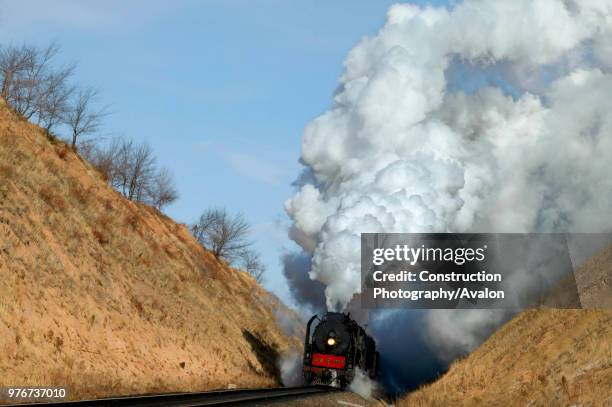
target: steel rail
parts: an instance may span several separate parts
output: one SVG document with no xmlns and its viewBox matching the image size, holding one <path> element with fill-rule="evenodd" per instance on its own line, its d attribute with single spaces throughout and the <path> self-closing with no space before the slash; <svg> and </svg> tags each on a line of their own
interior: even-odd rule
<svg viewBox="0 0 612 407">
<path fill-rule="evenodd" d="M 222 406 L 286 399 L 337 391 L 338 389 L 327 386 L 308 386 L 302 387 L 223 390 L 205 392 L 160 394 L 118 397 L 84 400 L 59 402 L 39 402 L 32 404 L 17 403 L 10 406 L 40 406 L 57 407 L 61 406 L 74 407 L 125 407 L 129 406 L 140 407 L 151 407 L 155 406 L 172 407 Z"/>
</svg>

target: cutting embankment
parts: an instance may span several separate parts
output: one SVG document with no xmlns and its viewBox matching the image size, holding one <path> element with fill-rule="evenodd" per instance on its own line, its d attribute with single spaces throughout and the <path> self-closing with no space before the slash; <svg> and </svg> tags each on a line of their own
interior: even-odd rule
<svg viewBox="0 0 612 407">
<path fill-rule="evenodd" d="M 398 406 L 472 406 L 476 405 L 499 406 L 612 406 L 612 302 L 612 247 L 608 247 L 590 259 L 576 271 L 575 277 L 582 306 L 591 309 L 575 310 L 553 309 L 533 309 L 522 312 L 502 327 L 465 359 L 455 362 L 439 380 L 410 394 L 400 402 Z"/>
<path fill-rule="evenodd" d="M 61 142 L 48 139 L 40 128 L 18 117 L 0 99 L 0 386 L 69 386 L 72 398 L 155 392 L 201 390 L 225 387 L 231 382 L 241 388 L 279 385 L 277 357 L 300 345 L 300 339 L 286 335 L 276 322 L 282 312 L 291 319 L 293 314 L 244 272 L 230 268 L 199 245 L 184 225 L 178 224 L 153 208 L 126 200 L 106 183 L 95 169 Z"/>
</svg>

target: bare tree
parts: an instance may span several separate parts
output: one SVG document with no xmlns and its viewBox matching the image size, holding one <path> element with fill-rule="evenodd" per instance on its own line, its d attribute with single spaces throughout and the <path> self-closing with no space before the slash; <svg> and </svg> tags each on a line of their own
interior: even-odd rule
<svg viewBox="0 0 612 407">
<path fill-rule="evenodd" d="M 2 84 L 0 92 L 0 96 L 9 102 L 15 89 L 15 84 L 22 80 L 25 73 L 29 71 L 34 64 L 36 57 L 35 48 L 24 45 L 20 47 L 11 46 L 0 48 L 0 74 L 2 77 Z"/>
<path fill-rule="evenodd" d="M 174 181 L 168 169 L 162 168 L 156 175 L 152 181 L 150 188 L 148 192 L 151 204 L 159 210 L 178 199 L 179 195 L 174 184 Z"/>
<path fill-rule="evenodd" d="M 249 248 L 242 250 L 239 254 L 240 266 L 243 267 L 246 272 L 253 276 L 258 283 L 262 283 L 263 281 L 265 271 L 265 267 L 261 261 L 259 253 Z"/>
<path fill-rule="evenodd" d="M 16 112 L 29 120 L 36 116 L 39 124 L 43 123 L 48 135 L 53 127 L 60 122 L 67 106 L 67 100 L 73 88 L 66 83 L 74 70 L 74 66 L 52 69 L 51 65 L 52 61 L 61 49 L 57 44 L 53 43 L 47 47 L 40 49 L 33 46 L 23 45 L 21 47 L 9 46 L 0 49 L 0 75 L 2 79 L 0 94 L 13 108 Z"/>
<path fill-rule="evenodd" d="M 137 145 L 132 140 L 123 140 L 120 146 L 113 168 L 113 173 L 111 179 L 111 184 L 123 194 L 128 199 L 139 202 L 145 202 L 150 187 L 155 174 L 155 159 L 152 149 L 148 144 L 144 143 Z"/>
<path fill-rule="evenodd" d="M 42 88 L 36 102 L 36 109 L 39 123 L 45 130 L 48 137 L 52 136 L 51 130 L 57 125 L 66 121 L 66 117 L 69 111 L 69 100 L 75 88 L 67 85 L 67 80 L 72 73 L 70 69 L 48 75 L 40 85 Z"/>
<path fill-rule="evenodd" d="M 104 147 L 92 142 L 81 143 L 79 149 L 81 155 L 93 165 L 103 176 L 109 183 L 112 186 L 116 187 L 118 175 L 118 166 L 120 154 L 122 149 L 123 141 L 118 139 L 113 139 L 108 146 Z"/>
<path fill-rule="evenodd" d="M 199 222 L 191 226 L 192 232 L 201 244 L 209 249 L 218 258 L 223 258 L 231 262 L 240 256 L 240 253 L 249 248 L 252 244 L 247 238 L 251 228 L 240 213 L 234 216 L 229 215 L 225 209 L 208 209 L 200 218 Z"/>
<path fill-rule="evenodd" d="M 15 110 L 24 117 L 29 120 L 36 115 L 40 115 L 40 108 L 42 104 L 42 99 L 51 93 L 47 87 L 50 84 L 57 89 L 57 79 L 61 79 L 63 86 L 66 86 L 65 82 L 73 72 L 74 66 L 71 66 L 53 71 L 51 65 L 52 61 L 60 51 L 60 47 L 56 43 L 51 43 L 48 47 L 41 49 L 30 47 L 31 51 L 32 59 L 26 70 L 15 83 L 10 102 Z"/>
<path fill-rule="evenodd" d="M 229 215 L 225 209 L 218 209 L 209 209 L 202 214 L 197 222 L 191 226 L 191 231 L 194 236 L 202 245 L 210 250 L 218 258 L 222 258 L 240 267 L 253 276 L 258 283 L 262 283 L 265 273 L 265 267 L 260 258 L 260 254 L 251 248 L 252 242 L 247 238 L 250 231 L 250 226 L 240 214 L 233 216 Z"/>
<path fill-rule="evenodd" d="M 151 192 L 156 191 L 160 186 L 155 184 L 158 180 L 155 163 L 156 159 L 150 146 L 146 143 L 136 144 L 131 140 L 123 139 L 115 139 L 104 148 L 95 146 L 83 149 L 82 153 L 103 175 L 112 186 L 130 200 L 143 203 L 151 203 Z M 172 184 L 169 173 L 163 175 L 159 181 L 165 188 L 162 202 L 169 199 L 171 194 Z"/>
<path fill-rule="evenodd" d="M 71 147 L 76 151 L 77 142 L 80 137 L 96 133 L 101 126 L 103 117 L 108 114 L 105 109 L 94 109 L 93 105 L 98 97 L 98 91 L 89 87 L 90 88 L 80 89 L 76 94 L 73 102 L 65 116 L 65 121 L 71 130 Z"/>
<path fill-rule="evenodd" d="M 202 214 L 196 223 L 190 226 L 190 230 L 198 242 L 204 246 L 208 245 L 208 234 L 216 221 L 216 210 L 208 210 Z"/>
</svg>

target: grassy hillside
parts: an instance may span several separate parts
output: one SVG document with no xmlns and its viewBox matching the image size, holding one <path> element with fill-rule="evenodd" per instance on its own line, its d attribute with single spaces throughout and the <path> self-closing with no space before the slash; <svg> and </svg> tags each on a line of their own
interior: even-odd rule
<svg viewBox="0 0 612 407">
<path fill-rule="evenodd" d="M 227 267 L 198 245 L 187 229 L 152 208 L 128 201 L 107 185 L 96 171 L 62 143 L 48 140 L 39 128 L 19 118 L 0 99 L 0 276 L 0 385 L 68 385 L 74 398 L 133 393 L 198 390 L 225 387 L 229 383 L 247 387 L 276 385 L 278 381 L 275 356 L 299 344 L 299 339 L 285 335 L 276 323 L 278 313 L 289 313 L 276 298 L 265 291 L 246 273 Z"/>
<path fill-rule="evenodd" d="M 496 406 L 612 406 L 612 309 L 567 310 L 535 309 L 521 313 L 495 333 L 468 357 L 453 364 L 447 373 L 437 381 L 410 394 L 400 402 L 399 406 L 473 406 L 477 405 Z M 612 287 L 612 247 L 608 247 L 586 262 L 575 274 L 582 305 L 588 308 L 609 307 Z"/>
</svg>

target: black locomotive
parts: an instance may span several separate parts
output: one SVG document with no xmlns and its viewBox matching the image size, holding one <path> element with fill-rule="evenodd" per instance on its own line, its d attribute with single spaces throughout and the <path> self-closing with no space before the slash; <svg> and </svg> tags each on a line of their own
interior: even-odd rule
<svg viewBox="0 0 612 407">
<path fill-rule="evenodd" d="M 303 374 L 307 384 L 323 384 L 343 388 L 347 386 L 354 378 L 356 369 L 360 369 L 372 379 L 376 377 L 378 360 L 375 342 L 358 323 L 351 319 L 349 314 L 329 312 L 322 319 L 315 315 L 307 323 L 303 364 Z M 312 326 L 316 319 L 319 324 Z"/>
</svg>

